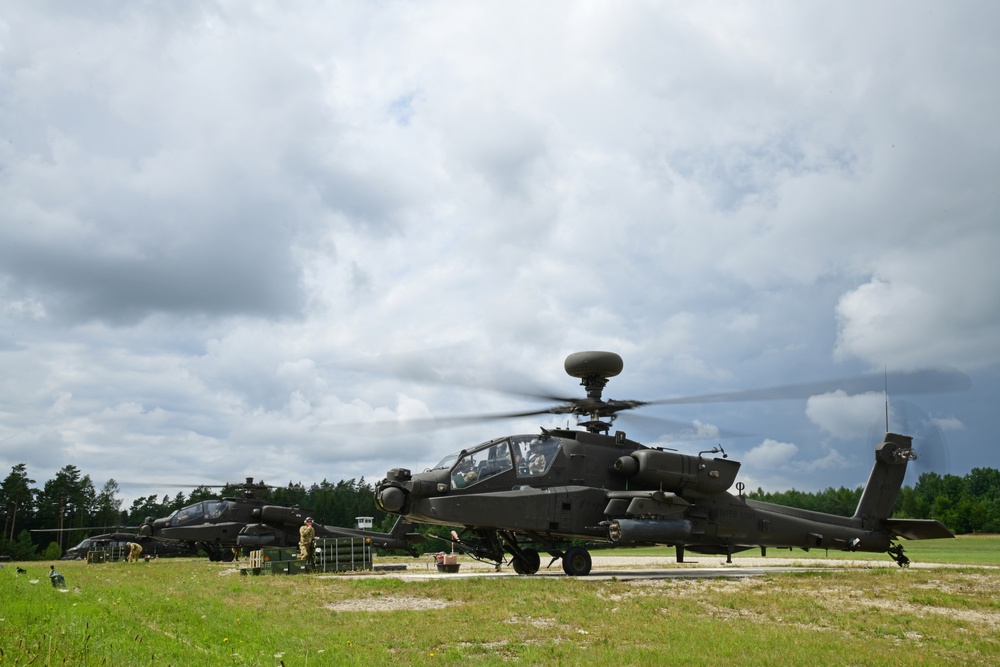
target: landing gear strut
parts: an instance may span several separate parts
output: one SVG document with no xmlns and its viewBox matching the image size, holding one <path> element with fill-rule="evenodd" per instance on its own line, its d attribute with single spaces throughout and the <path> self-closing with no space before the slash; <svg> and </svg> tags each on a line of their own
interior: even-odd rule
<svg viewBox="0 0 1000 667">
<path fill-rule="evenodd" d="M 210 561 L 215 562 L 231 562 L 234 558 L 234 554 L 232 548 L 224 548 L 214 543 L 206 543 L 200 543 L 201 548 L 207 553 Z"/>
<path fill-rule="evenodd" d="M 889 548 L 887 552 L 900 567 L 909 567 L 910 561 L 908 557 L 904 554 L 904 550 L 902 544 L 895 544 Z"/>
<path fill-rule="evenodd" d="M 512 565 L 514 569 L 518 574 L 529 575 L 537 573 L 540 567 L 540 556 L 537 550 L 530 548 L 520 549 L 520 554 L 514 554 L 512 557 Z"/>
</svg>

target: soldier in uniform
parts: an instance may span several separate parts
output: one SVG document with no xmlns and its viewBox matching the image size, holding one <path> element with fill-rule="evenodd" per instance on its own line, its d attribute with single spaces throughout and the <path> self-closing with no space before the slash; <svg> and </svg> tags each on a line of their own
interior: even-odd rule
<svg viewBox="0 0 1000 667">
<path fill-rule="evenodd" d="M 315 530 L 313 526 L 313 521 L 311 517 L 307 517 L 303 526 L 300 527 L 300 538 L 299 545 L 300 551 L 299 556 L 299 560 L 303 560 L 308 562 L 312 562 L 312 543 L 315 537 Z"/>
<path fill-rule="evenodd" d="M 130 542 L 125 545 L 129 548 L 129 553 L 125 560 L 128 562 L 139 562 L 142 551 L 142 547 L 138 543 Z"/>
<path fill-rule="evenodd" d="M 531 450 L 528 459 L 528 470 L 531 475 L 540 475 L 545 472 L 547 463 L 545 454 L 543 450 L 543 446 L 539 443 L 535 443 Z"/>
</svg>

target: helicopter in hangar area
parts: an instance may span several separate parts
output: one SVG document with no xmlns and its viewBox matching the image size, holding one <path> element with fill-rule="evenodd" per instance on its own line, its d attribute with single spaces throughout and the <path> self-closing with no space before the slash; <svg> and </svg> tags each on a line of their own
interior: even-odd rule
<svg viewBox="0 0 1000 667">
<path fill-rule="evenodd" d="M 609 435 L 616 413 L 644 406 L 804 397 L 845 388 L 853 392 L 881 390 L 873 376 L 853 380 L 654 401 L 603 400 L 602 393 L 609 379 L 623 371 L 622 357 L 612 352 L 577 352 L 566 357 L 564 368 L 586 388 L 586 398 L 545 397 L 561 404 L 535 411 L 483 416 L 492 419 L 547 414 L 575 414 L 584 430 L 542 428 L 538 434 L 503 436 L 448 456 L 432 469 L 416 474 L 405 468 L 393 468 L 376 487 L 376 507 L 410 521 L 462 528 L 452 534 L 453 543 L 473 558 L 493 562 L 498 569 L 508 562 L 518 574 L 536 574 L 541 564 L 539 548 L 560 560 L 567 576 L 589 575 L 592 555 L 579 541 L 615 546 L 653 544 L 675 546 L 677 562 L 683 562 L 685 550 L 703 554 L 725 554 L 729 563 L 733 553 L 753 548 L 811 548 L 888 553 L 901 567 L 910 564 L 898 539 L 929 539 L 955 537 L 947 527 L 935 520 L 894 519 L 890 517 L 909 462 L 917 458 L 910 436 L 887 432 L 875 449 L 875 461 L 854 516 L 845 517 L 752 500 L 743 496 L 743 483 L 736 484 L 737 494 L 730 492 L 741 466 L 718 446 L 694 455 L 642 445 L 619 431 Z M 969 379 L 957 371 L 924 371 L 893 376 L 900 394 L 967 390 Z"/>
<path fill-rule="evenodd" d="M 164 541 L 186 543 L 195 549 L 203 549 L 212 561 L 233 561 L 236 548 L 287 547 L 299 546 L 299 529 L 310 516 L 310 510 L 272 504 L 260 497 L 267 486 L 248 477 L 245 482 L 225 487 L 242 489 L 243 496 L 201 501 L 175 511 L 166 517 L 155 519 L 149 516 L 139 528 L 142 536 Z M 314 524 L 316 538 L 367 538 L 375 549 L 405 550 L 415 555 L 414 544 L 426 540 L 421 534 L 407 532 L 412 524 L 400 517 L 390 533 L 383 533 Z"/>
</svg>

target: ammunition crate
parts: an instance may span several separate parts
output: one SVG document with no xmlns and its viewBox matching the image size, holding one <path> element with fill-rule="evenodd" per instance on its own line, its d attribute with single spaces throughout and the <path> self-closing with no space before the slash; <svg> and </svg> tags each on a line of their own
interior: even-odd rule
<svg viewBox="0 0 1000 667">
<path fill-rule="evenodd" d="M 335 572 L 369 570 L 373 570 L 372 551 L 370 540 L 366 538 L 337 538 L 335 539 L 318 539 L 314 541 L 313 570 L 321 572 Z"/>
<path fill-rule="evenodd" d="M 314 543 L 313 562 L 307 563 L 298 559 L 298 548 L 266 547 L 249 553 L 249 567 L 245 570 L 247 574 L 297 574 L 313 572 L 335 572 L 373 569 L 371 544 L 369 540 L 361 538 L 339 538 L 335 539 L 316 539 Z"/>
<path fill-rule="evenodd" d="M 282 562 L 295 560 L 298 555 L 298 549 L 289 547 L 263 547 L 260 551 L 261 558 L 263 562 Z"/>
</svg>

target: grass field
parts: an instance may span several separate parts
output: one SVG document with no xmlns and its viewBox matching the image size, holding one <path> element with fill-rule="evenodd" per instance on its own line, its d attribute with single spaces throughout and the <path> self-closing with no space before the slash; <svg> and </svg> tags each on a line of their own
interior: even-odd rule
<svg viewBox="0 0 1000 667">
<path fill-rule="evenodd" d="M 445 664 L 790 665 L 794 664 L 879 665 L 1000 665 L 1000 569 L 996 569 L 1000 537 L 972 537 L 906 545 L 914 561 L 960 563 L 963 567 L 915 568 L 879 567 L 763 576 L 745 579 L 679 579 L 641 580 L 553 577 L 446 578 L 424 581 L 352 575 L 241 576 L 234 565 L 187 559 L 164 559 L 147 563 L 87 565 L 81 562 L 57 562 L 69 585 L 65 593 L 49 586 L 48 563 L 21 563 L 28 573 L 17 576 L 14 563 L 0 569 L 0 665 L 305 665 Z M 825 553 L 795 551 L 794 558 L 823 560 Z M 649 550 L 650 555 L 672 555 L 672 551 Z"/>
<path fill-rule="evenodd" d="M 914 563 L 944 563 L 995 566 L 1000 566 L 1000 535 L 965 535 L 955 539 L 912 541 L 903 541 L 906 554 Z M 799 560 L 820 561 L 825 559 L 842 560 L 881 560 L 892 562 L 888 555 L 855 552 L 827 551 L 819 549 L 807 552 L 800 550 L 770 549 L 767 557 L 780 558 L 794 558 Z M 674 556 L 674 549 L 654 548 L 619 549 L 610 551 L 594 551 L 595 555 L 606 553 L 626 553 L 638 555 L 663 556 Z M 749 550 L 733 555 L 734 562 L 741 558 L 758 558 L 761 553 L 757 550 Z M 707 558 L 696 554 L 689 554 L 690 559 Z"/>
</svg>

